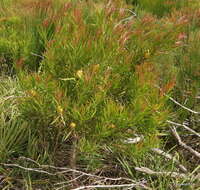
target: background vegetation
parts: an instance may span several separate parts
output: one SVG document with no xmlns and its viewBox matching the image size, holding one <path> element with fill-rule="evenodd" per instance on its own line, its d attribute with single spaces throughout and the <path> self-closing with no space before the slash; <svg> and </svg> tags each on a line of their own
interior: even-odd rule
<svg viewBox="0 0 200 190">
<path fill-rule="evenodd" d="M 71 189 L 93 182 L 82 178 L 72 181 L 78 176 L 72 171 L 70 175 L 60 172 L 53 175 L 43 172 L 44 165 L 54 166 L 50 173 L 54 171 L 55 167 L 65 167 L 78 170 L 100 176 L 129 178 L 133 180 L 141 180 L 141 174 L 136 171 L 135 167 L 146 166 L 159 171 L 178 171 L 173 160 L 166 162 L 160 157 L 151 152 L 152 148 L 161 148 L 173 153 L 180 163 L 185 163 L 191 172 L 198 173 L 199 159 L 192 159 L 188 156 L 183 156 L 183 152 L 177 148 L 169 130 L 169 119 L 182 124 L 187 121 L 194 130 L 199 131 L 198 121 L 199 117 L 174 103 L 170 98 L 171 97 L 185 107 L 199 111 L 200 67 L 200 41 L 200 9 L 198 1 L 192 0 L 159 0 L 123 1 L 119 0 L 111 1 L 45 0 L 41 1 L 33 0 L 1 0 L 0 5 L 0 111 L 0 189 L 56 189 L 55 185 L 62 181 L 68 182 L 68 186 L 63 187 L 60 183 L 60 189 Z M 154 189 L 183 189 L 186 183 L 186 189 L 197 189 L 199 184 L 193 180 L 174 180 L 170 178 L 144 176 L 147 180 L 146 184 Z M 199 139 L 193 138 L 180 130 L 186 141 L 198 151 Z M 143 139 L 137 143 L 129 143 L 134 139 Z M 41 168 L 36 171 L 28 169 L 37 167 Z"/>
</svg>

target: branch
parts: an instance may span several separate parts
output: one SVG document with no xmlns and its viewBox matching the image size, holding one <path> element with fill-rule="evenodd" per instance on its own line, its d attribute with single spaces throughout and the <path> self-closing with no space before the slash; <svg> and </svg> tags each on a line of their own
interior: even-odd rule
<svg viewBox="0 0 200 190">
<path fill-rule="evenodd" d="M 183 124 L 181 124 L 171 121 L 167 120 L 168 123 L 178 126 L 182 126 L 183 127 L 187 130 L 199 137 L 200 137 L 200 134 L 195 131 L 192 129 Z"/>
<path fill-rule="evenodd" d="M 200 114 L 200 112 L 195 111 L 189 108 L 188 108 L 185 106 L 181 104 L 171 97 L 165 94 L 163 94 L 176 104 L 183 108 L 184 109 L 192 113 L 196 114 Z"/>
<path fill-rule="evenodd" d="M 84 177 L 83 173 L 82 175 L 78 175 L 80 176 L 74 178 L 74 179 L 63 182 L 57 183 L 53 186 L 62 185 L 64 186 L 62 186 L 57 188 L 54 190 L 59 190 L 69 186 L 70 183 L 73 183 L 75 181 L 76 182 L 79 178 Z M 65 184 L 69 184 L 67 185 L 63 185 Z"/>
<path fill-rule="evenodd" d="M 151 190 L 152 189 L 148 187 L 143 184 L 137 183 L 139 184 L 135 183 L 133 183 L 131 184 L 114 185 L 96 185 L 82 186 L 71 190 L 77 190 L 88 189 L 101 188 L 105 189 L 107 188 L 111 189 L 109 188 L 116 188 L 114 189 L 119 188 L 126 188 L 126 187 L 131 189 L 135 187 L 139 187 L 145 189 Z"/>
<path fill-rule="evenodd" d="M 90 177 L 101 179 L 104 179 L 112 181 L 118 181 L 122 180 L 134 182 L 134 180 L 128 178 L 122 177 L 117 178 L 113 178 L 101 176 L 96 175 L 92 174 L 77 170 L 69 168 L 63 167 L 58 167 L 50 165 L 41 165 L 42 168 L 49 168 L 57 170 L 62 170 L 59 172 L 57 172 L 57 174 L 73 172 L 77 174 L 80 174 L 85 176 Z"/>
<path fill-rule="evenodd" d="M 18 160 L 23 160 L 34 163 L 36 165 L 40 167 L 40 164 L 34 160 L 30 158 L 27 158 L 22 156 L 18 158 L 20 159 Z"/>
<path fill-rule="evenodd" d="M 200 153 L 196 151 L 189 146 L 187 145 L 183 142 L 182 141 L 178 133 L 177 132 L 175 127 L 173 126 L 171 127 L 170 128 L 172 132 L 172 133 L 177 140 L 180 146 L 181 146 L 187 150 L 195 156 L 200 159 Z"/>
<path fill-rule="evenodd" d="M 179 161 L 174 158 L 174 157 L 167 153 L 157 148 L 152 148 L 151 150 L 157 154 L 158 154 L 165 157 L 166 158 L 170 160 L 173 160 L 177 165 L 183 172 L 187 172 L 187 170 L 183 165 L 179 163 Z"/>
<path fill-rule="evenodd" d="M 39 167 L 35 168 L 30 168 L 24 167 L 20 165 L 16 164 L 12 164 L 0 163 L 0 165 L 4 166 L 5 167 L 13 167 L 21 169 L 26 171 L 40 173 L 40 174 L 44 174 L 52 176 L 61 176 L 59 175 L 64 174 L 71 173 L 69 174 L 74 175 L 73 178 L 74 179 L 63 181 L 65 182 L 56 183 L 55 186 L 59 186 L 60 184 L 60 187 L 57 187 L 57 190 L 62 189 L 68 187 L 72 183 L 77 180 L 83 177 L 87 177 L 91 182 L 91 178 L 96 184 L 97 180 L 102 180 L 102 183 L 110 182 L 111 183 L 115 183 L 117 182 L 121 184 L 123 182 L 129 183 L 130 184 L 120 185 L 100 185 L 92 186 L 94 185 L 87 186 L 83 186 L 79 187 L 80 189 L 89 188 L 111 188 L 130 187 L 140 187 L 145 189 L 149 189 L 148 187 L 144 185 L 144 182 L 137 182 L 134 180 L 127 178 L 122 177 L 116 178 L 111 178 L 103 176 L 100 176 L 84 172 L 74 169 L 63 167 L 58 167 L 50 165 L 41 165 L 37 162 L 29 158 L 24 157 L 20 157 L 19 159 L 28 161 L 29 162 L 37 165 Z M 50 170 L 51 172 L 47 171 Z"/>
<path fill-rule="evenodd" d="M 30 54 L 34 56 L 39 57 L 42 59 L 44 59 L 44 56 L 42 56 L 38 54 L 31 52 Z"/>
<path fill-rule="evenodd" d="M 82 174 L 77 177 L 71 180 L 66 182 L 68 184 L 75 181 L 79 178 L 86 176 L 94 177 L 104 179 L 104 181 L 110 180 L 113 181 L 117 181 L 125 179 L 130 181 L 134 181 L 133 180 L 124 178 L 110 178 L 98 176 L 79 171 L 73 169 L 56 167 L 48 165 L 48 168 L 58 169 L 61 170 L 65 169 L 65 171 L 52 173 L 46 171 L 41 169 L 41 168 L 28 168 L 21 166 L 17 164 L 10 164 L 0 163 L 0 165 L 4 166 L 5 167 L 14 167 L 22 169 L 26 171 L 30 171 L 48 175 L 55 176 L 61 173 L 66 172 L 68 172 L 77 173 Z M 144 189 L 149 189 L 148 187 L 143 184 L 139 182 L 135 183 L 120 185 L 98 185 L 82 186 L 78 188 L 74 189 L 75 190 L 93 188 L 113 188 L 128 187 L 132 188 L 133 187 L 141 187 Z M 36 164 L 36 163 L 34 160 L 27 158 L 22 157 L 21 159 L 26 159 L 24 160 L 30 161 Z M 59 187 L 56 190 L 62 189 L 67 187 L 70 185 L 67 185 Z M 64 184 L 65 182 L 61 183 L 60 184 Z M 59 184 L 55 184 L 58 185 L 60 185 Z M 40 166 L 42 167 L 42 165 Z M 45 167 L 47 167 L 46 165 Z"/>
<path fill-rule="evenodd" d="M 137 171 L 151 175 L 160 176 L 167 176 L 175 178 L 188 178 L 188 176 L 186 176 L 186 175 L 182 173 L 172 172 L 164 172 L 166 171 L 162 172 L 157 172 L 150 169 L 146 167 L 140 167 L 142 168 L 138 167 L 135 167 L 136 172 Z"/>
<path fill-rule="evenodd" d="M 195 111 L 189 108 L 188 108 L 180 103 L 178 102 L 174 99 L 168 95 L 164 93 L 164 97 L 165 96 L 170 99 L 170 100 L 184 109 L 192 113 L 196 114 L 200 114 L 200 112 Z M 161 90 L 161 88 L 159 86 L 155 85 L 154 84 L 155 87 Z"/>
<path fill-rule="evenodd" d="M 55 173 L 50 173 L 46 171 L 42 170 L 39 168 L 28 168 L 21 166 L 17 164 L 10 164 L 0 163 L 0 165 L 3 165 L 5 167 L 16 167 L 22 169 L 26 171 L 31 171 L 39 173 L 47 174 L 48 175 L 54 176 L 57 174 Z"/>
<path fill-rule="evenodd" d="M 124 143 L 129 144 L 136 144 L 143 140 L 144 138 L 144 136 L 138 136 L 134 138 L 129 138 L 125 140 L 124 139 Z"/>
</svg>

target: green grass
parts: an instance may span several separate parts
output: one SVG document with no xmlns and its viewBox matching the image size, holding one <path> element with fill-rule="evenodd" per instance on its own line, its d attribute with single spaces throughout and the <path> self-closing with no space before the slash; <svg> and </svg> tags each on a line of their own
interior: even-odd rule
<svg viewBox="0 0 200 190">
<path fill-rule="evenodd" d="M 0 86 L 0 107 L 1 111 L 0 126 L 0 163 L 16 163 L 26 167 L 38 167 L 44 164 L 66 167 L 93 173 L 127 177 L 138 180 L 141 176 L 134 170 L 134 166 L 146 166 L 157 171 L 161 170 L 172 171 L 176 169 L 173 162 L 164 163 L 161 158 L 150 153 L 152 147 L 161 147 L 172 139 L 168 132 L 167 119 L 175 119 L 181 122 L 194 116 L 169 102 L 165 94 L 172 96 L 187 107 L 198 110 L 200 102 L 194 97 L 198 96 L 200 75 L 199 70 L 199 30 L 198 11 L 199 5 L 194 1 L 169 1 L 157 0 L 152 3 L 145 0 L 137 2 L 133 1 L 128 4 L 124 1 L 72 1 L 53 0 L 38 1 L 24 0 L 12 1 L 5 0 L 0 3 L 0 70 L 1 77 Z M 37 188 L 48 189 L 54 189 L 53 184 L 65 180 L 70 180 L 73 176 L 63 175 L 53 176 L 44 175 L 14 167 L 7 169 L 3 165 L 0 170 L 4 178 L 4 183 L 0 185 L 1 189 L 18 188 L 33 189 Z M 174 189 L 183 182 L 160 177 L 155 180 L 148 176 L 148 181 L 154 189 Z M 128 144 L 124 143 L 126 139 L 136 137 L 137 135 L 145 137 L 142 142 L 135 144 Z M 26 157 L 36 161 L 37 165 L 32 162 L 22 162 L 20 157 Z M 167 133 L 168 140 L 160 136 Z M 132 15 L 131 10 L 135 10 L 136 16 Z M 73 184 L 68 188 L 73 188 Z"/>
</svg>

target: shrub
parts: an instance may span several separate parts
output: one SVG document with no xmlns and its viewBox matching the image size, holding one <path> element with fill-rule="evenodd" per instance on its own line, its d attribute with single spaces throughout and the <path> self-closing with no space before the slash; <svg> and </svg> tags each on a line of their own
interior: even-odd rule
<svg viewBox="0 0 200 190">
<path fill-rule="evenodd" d="M 159 135 L 165 130 L 166 120 L 172 115 L 182 121 L 191 115 L 169 103 L 165 94 L 169 94 L 186 106 L 198 110 L 199 70 L 199 52 L 197 39 L 199 39 L 199 11 L 195 11 L 197 2 L 187 7 L 187 1 L 169 1 L 157 0 L 153 2 L 147 1 L 129 1 L 135 6 L 128 5 L 123 1 L 119 0 L 113 1 L 80 1 L 46 0 L 42 1 L 22 0 L 15 2 L 11 0 L 5 0 L 1 2 L 0 13 L 0 31 L 2 35 L 0 41 L 0 71 L 2 75 L 12 75 L 12 80 L 0 80 L 0 108 L 1 112 L 0 127 L 0 146 L 1 162 L 11 159 L 19 161 L 18 157 L 22 155 L 33 159 L 38 162 L 37 166 L 43 163 L 49 163 L 58 166 L 68 166 L 73 169 L 79 168 L 96 172 L 103 171 L 106 175 L 122 175 L 118 171 L 125 171 L 123 175 L 136 176 L 132 168 L 142 160 L 142 164 L 150 164 L 146 157 L 150 148 L 160 146 L 163 139 Z M 7 176 L 25 176 L 27 188 L 31 187 L 31 179 L 39 179 L 40 175 L 30 173 L 26 174 L 17 170 L 5 170 L 0 167 L 0 172 Z M 128 143 L 134 138 L 140 136 L 143 140 L 135 144 Z M 30 160 L 24 163 L 24 166 L 37 164 Z M 43 183 L 49 185 L 49 179 Z"/>
<path fill-rule="evenodd" d="M 52 150 L 56 150 L 63 139 L 78 138 L 78 141 L 90 143 L 92 146 L 87 146 L 82 143 L 76 144 L 82 147 L 89 147 L 93 146 L 97 147 L 95 151 L 85 150 L 92 154 L 101 153 L 101 148 L 104 144 L 108 144 L 119 153 L 130 149 L 131 154 L 136 154 L 141 149 L 134 145 L 130 146 L 126 146 L 123 141 L 127 138 L 134 137 L 134 134 L 141 134 L 145 135 L 145 143 L 139 146 L 148 147 L 157 144 L 156 137 L 158 130 L 157 126 L 162 126 L 162 120 L 167 115 L 164 109 L 165 99 L 159 96 L 159 90 L 148 90 L 156 82 L 152 74 L 154 67 L 152 63 L 143 63 L 144 55 L 145 51 L 139 46 L 139 42 L 133 45 L 137 38 L 131 35 L 135 32 L 134 26 L 141 27 L 139 23 L 134 25 L 135 19 L 127 23 L 121 23 L 122 19 L 130 14 L 126 10 L 119 7 L 113 3 L 109 6 L 105 4 L 96 7 L 96 4 L 90 2 L 90 6 L 83 2 L 79 2 L 79 4 L 74 4 L 70 3 L 66 5 L 68 8 L 59 25 L 57 25 L 58 29 L 53 38 L 47 45 L 45 54 L 44 55 L 45 59 L 41 62 L 41 73 L 33 73 L 29 75 L 21 74 L 20 79 L 21 83 L 26 94 L 26 98 L 20 102 L 20 110 L 24 119 L 32 117 L 31 128 L 37 131 L 44 144 L 49 144 Z M 146 85 L 143 80 L 143 76 L 149 78 L 149 83 Z M 137 73 L 135 66 L 137 64 L 143 64 L 138 66 Z M 117 147 L 122 146 L 121 152 Z M 159 110 L 164 112 L 159 114 Z M 147 49 L 148 45 L 143 46 Z M 158 98 L 154 101 L 155 96 Z M 155 112 L 151 111 L 155 108 Z M 135 151 L 131 150 L 133 147 Z"/>
</svg>

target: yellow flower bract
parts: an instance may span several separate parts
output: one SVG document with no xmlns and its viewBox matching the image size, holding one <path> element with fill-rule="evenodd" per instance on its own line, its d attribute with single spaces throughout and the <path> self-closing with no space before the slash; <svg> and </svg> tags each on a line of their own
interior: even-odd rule
<svg viewBox="0 0 200 190">
<path fill-rule="evenodd" d="M 73 122 L 71 122 L 69 126 L 71 127 L 69 128 L 75 128 L 76 126 L 77 125 Z"/>
<path fill-rule="evenodd" d="M 78 70 L 76 73 L 77 77 L 81 79 L 83 76 L 83 71 L 82 70 Z"/>
<path fill-rule="evenodd" d="M 58 113 L 62 114 L 63 112 L 63 108 L 60 106 L 58 106 L 57 109 Z"/>
</svg>

